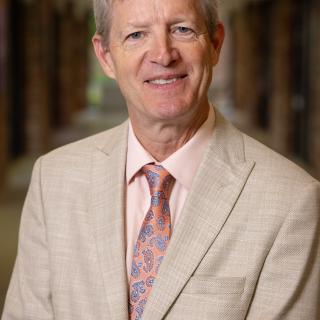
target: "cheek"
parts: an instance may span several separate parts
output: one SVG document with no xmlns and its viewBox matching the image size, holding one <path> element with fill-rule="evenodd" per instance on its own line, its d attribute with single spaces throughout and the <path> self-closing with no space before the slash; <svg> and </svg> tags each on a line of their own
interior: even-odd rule
<svg viewBox="0 0 320 320">
<path fill-rule="evenodd" d="M 207 71 L 205 70 L 212 68 L 212 63 L 210 54 L 208 54 L 208 48 L 204 48 L 201 46 L 197 46 L 199 47 L 194 47 L 192 51 L 192 49 L 187 51 L 185 56 L 185 60 L 187 64 L 194 72 L 202 74 L 203 73 Z"/>
<path fill-rule="evenodd" d="M 193 64 L 194 81 L 193 84 L 194 88 L 196 91 L 198 96 L 201 96 L 207 91 L 212 79 L 212 67 L 213 69 L 211 58 L 207 51 L 205 52 L 200 50 L 194 55 Z"/>
<path fill-rule="evenodd" d="M 191 65 L 195 79 L 196 82 L 198 82 L 198 86 L 207 86 L 207 82 L 211 82 L 212 72 L 212 64 L 209 56 L 207 55 L 199 55 L 197 59 L 194 59 L 192 64 Z"/>
<path fill-rule="evenodd" d="M 143 85 L 143 66 L 139 57 L 133 56 L 128 56 L 123 60 L 123 64 L 121 68 L 122 80 L 123 82 L 127 83 L 128 86 L 135 87 L 140 87 L 140 85 Z"/>
<path fill-rule="evenodd" d="M 212 62 L 212 58 L 210 54 L 209 55 L 207 50 L 206 52 L 203 52 L 202 58 L 201 60 L 203 72 L 203 76 L 211 78 L 213 66 Z"/>
</svg>

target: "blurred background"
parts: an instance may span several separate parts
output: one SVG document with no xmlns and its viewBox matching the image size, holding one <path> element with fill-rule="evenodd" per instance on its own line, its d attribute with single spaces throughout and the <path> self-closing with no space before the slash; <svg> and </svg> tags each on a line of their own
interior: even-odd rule
<svg viewBox="0 0 320 320">
<path fill-rule="evenodd" d="M 123 121 L 127 115 L 124 102 L 115 83 L 103 75 L 94 57 L 90 40 L 95 30 L 90 0 L 0 0 L 0 315 L 16 253 L 20 214 L 34 161 L 40 155 L 59 146 L 111 127 Z M 221 2 L 221 16 L 225 24 L 227 35 L 219 65 L 215 70 L 215 77 L 209 93 L 211 99 L 222 112 L 242 130 L 301 165 L 316 178 L 320 177 L 320 0 L 230 0 Z"/>
</svg>

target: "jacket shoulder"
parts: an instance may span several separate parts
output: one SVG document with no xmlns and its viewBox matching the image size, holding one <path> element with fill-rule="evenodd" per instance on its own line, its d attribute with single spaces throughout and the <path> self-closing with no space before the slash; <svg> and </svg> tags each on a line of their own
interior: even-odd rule
<svg viewBox="0 0 320 320">
<path fill-rule="evenodd" d="M 96 150 L 100 150 L 107 153 L 119 140 L 126 139 L 127 133 L 127 121 L 115 127 L 110 129 L 88 137 L 68 144 L 53 150 L 46 154 L 41 157 L 41 162 L 50 162 L 73 161 L 79 160 L 80 161 L 84 161 L 91 157 L 92 153 Z"/>
<path fill-rule="evenodd" d="M 121 123 L 121 125 L 94 135 L 58 148 L 42 156 L 36 161 L 33 172 L 39 172 L 41 179 L 53 185 L 67 182 L 72 184 L 72 181 L 78 185 L 81 180 L 85 185 L 89 181 L 92 164 L 93 155 L 100 153 L 104 153 L 107 154 L 117 147 L 122 146 L 126 143 L 127 135 L 127 122 Z"/>
<path fill-rule="evenodd" d="M 270 181 L 270 179 L 279 181 L 294 182 L 301 184 L 307 184 L 317 182 L 319 182 L 314 178 L 302 168 L 300 167 L 292 161 L 286 158 L 270 148 L 243 133 L 244 139 L 245 156 L 247 160 L 251 160 L 255 162 L 255 169 L 256 173 L 267 179 L 266 181 Z"/>
</svg>

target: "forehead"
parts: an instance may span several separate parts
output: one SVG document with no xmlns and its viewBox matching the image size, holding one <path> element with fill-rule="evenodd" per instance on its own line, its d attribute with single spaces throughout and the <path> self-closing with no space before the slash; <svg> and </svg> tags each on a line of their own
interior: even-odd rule
<svg viewBox="0 0 320 320">
<path fill-rule="evenodd" d="M 161 22 L 164 20 L 181 19 L 204 20 L 199 2 L 201 0 L 113 0 L 111 12 L 112 16 L 112 24 L 122 24 L 138 22 L 139 21 L 148 23 Z"/>
</svg>

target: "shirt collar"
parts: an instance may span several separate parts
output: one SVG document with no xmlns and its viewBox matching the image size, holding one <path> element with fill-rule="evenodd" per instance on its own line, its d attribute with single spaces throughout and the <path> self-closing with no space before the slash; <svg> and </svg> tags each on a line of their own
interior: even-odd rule
<svg viewBox="0 0 320 320">
<path fill-rule="evenodd" d="M 136 137 L 133 130 L 132 125 L 129 119 L 128 142 L 127 158 L 126 167 L 126 180 L 128 185 L 132 180 L 138 171 L 145 165 L 151 162 L 157 162 L 143 147 Z"/>
<path fill-rule="evenodd" d="M 189 141 L 160 164 L 180 183 L 189 191 L 191 188 L 192 182 L 198 168 L 202 160 L 205 150 L 208 145 L 213 132 L 215 115 L 214 117 L 214 109 L 211 106 L 207 119 Z M 128 141 L 128 147 L 126 169 L 126 180 L 128 185 L 140 169 L 146 164 L 153 162 L 159 164 L 143 147 L 136 137 L 135 135 L 130 121 L 129 120 Z"/>
</svg>

